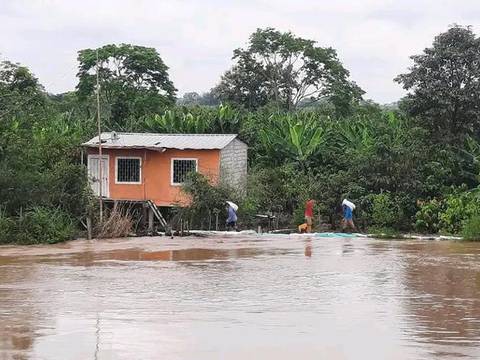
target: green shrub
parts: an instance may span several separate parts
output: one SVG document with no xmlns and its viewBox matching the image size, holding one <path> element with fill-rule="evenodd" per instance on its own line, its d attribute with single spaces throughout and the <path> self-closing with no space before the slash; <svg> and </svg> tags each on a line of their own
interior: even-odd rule
<svg viewBox="0 0 480 360">
<path fill-rule="evenodd" d="M 416 229 L 422 232 L 426 232 L 435 233 L 440 232 L 450 234 L 459 234 L 462 230 L 467 220 L 472 218 L 480 214 L 480 197 L 476 191 L 466 191 L 464 187 L 454 189 L 454 190 L 442 200 L 433 199 L 423 204 L 416 215 Z"/>
<path fill-rule="evenodd" d="M 4 244 L 12 242 L 13 239 L 15 235 L 14 236 L 15 226 L 15 221 L 11 218 L 7 217 L 4 213 L 0 211 L 0 244 Z"/>
<path fill-rule="evenodd" d="M 258 214 L 256 201 L 250 197 L 247 196 L 240 201 L 239 205 L 239 209 L 237 214 L 238 216 L 238 225 L 243 228 L 249 228 L 253 227 L 256 222 L 255 215 Z"/>
<path fill-rule="evenodd" d="M 464 225 L 461 233 L 464 239 L 464 240 L 473 241 L 480 241 L 480 216 L 476 215 L 467 220 Z"/>
<path fill-rule="evenodd" d="M 310 197 L 315 197 L 316 193 L 312 188 L 316 182 L 312 175 L 303 173 L 298 171 L 291 165 L 285 165 L 274 168 L 262 167 L 256 167 L 251 169 L 248 177 L 247 194 L 246 200 L 256 212 L 261 214 L 272 213 L 278 216 L 280 226 L 288 226 L 302 218 L 306 199 Z"/>
<path fill-rule="evenodd" d="M 460 192 L 455 192 L 449 195 L 445 200 L 445 210 L 441 212 L 439 216 L 441 221 L 441 231 L 450 234 L 456 234 L 460 233 L 465 222 L 470 218 L 477 215 L 480 215 L 480 200 L 478 196 L 475 192 L 469 192 L 464 191 Z"/>
<path fill-rule="evenodd" d="M 233 190 L 223 184 L 213 185 L 207 177 L 199 173 L 192 172 L 187 175 L 186 182 L 182 185 L 182 190 L 190 199 L 190 203 L 188 207 L 178 212 L 178 217 L 184 219 L 188 219 L 192 229 L 214 229 L 216 218 L 216 214 L 219 213 L 219 226 L 225 225 L 226 213 L 226 202 L 227 200 L 236 202 L 238 204 L 237 196 Z"/>
<path fill-rule="evenodd" d="M 75 228 L 71 218 L 64 212 L 58 209 L 43 207 L 36 207 L 26 212 L 17 222 L 16 227 L 16 236 L 13 242 L 25 244 L 50 243 L 50 244 L 64 241 L 72 239 L 75 231 Z"/>
<path fill-rule="evenodd" d="M 417 231 L 424 233 L 438 233 L 441 228 L 441 224 L 440 215 L 444 206 L 444 202 L 440 201 L 436 199 L 433 199 L 421 205 L 420 209 L 416 215 L 415 227 Z"/>
<path fill-rule="evenodd" d="M 390 193 L 386 192 L 385 193 L 377 194 L 373 196 L 372 207 L 372 220 L 374 225 L 381 228 L 395 228 L 399 225 L 399 221 L 403 216 L 402 211 L 397 203 Z"/>
<path fill-rule="evenodd" d="M 293 213 L 292 222 L 294 223 L 291 225 L 297 226 L 304 223 L 305 221 L 305 205 L 301 204 L 300 205 L 300 206 L 295 209 Z"/>
</svg>

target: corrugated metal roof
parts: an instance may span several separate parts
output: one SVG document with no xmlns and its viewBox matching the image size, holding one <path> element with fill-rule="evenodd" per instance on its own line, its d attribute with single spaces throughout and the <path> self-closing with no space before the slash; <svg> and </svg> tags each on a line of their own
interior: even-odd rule
<svg viewBox="0 0 480 360">
<path fill-rule="evenodd" d="M 159 150 L 164 148 L 171 149 L 222 149 L 238 136 L 235 134 L 169 134 L 147 133 L 116 133 L 116 137 L 110 132 L 105 132 L 101 134 L 102 143 L 102 147 L 107 148 L 146 148 L 154 150 Z M 82 146 L 93 147 L 98 147 L 98 135 L 87 142 L 83 143 Z"/>
</svg>

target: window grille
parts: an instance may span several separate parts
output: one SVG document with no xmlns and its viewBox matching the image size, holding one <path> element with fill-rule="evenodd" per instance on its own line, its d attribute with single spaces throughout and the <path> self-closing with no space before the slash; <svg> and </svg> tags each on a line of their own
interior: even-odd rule
<svg viewBox="0 0 480 360">
<path fill-rule="evenodd" d="M 172 184 L 181 184 L 185 182 L 186 177 L 189 172 L 193 172 L 197 171 L 197 161 L 193 159 L 174 159 L 172 167 L 173 172 L 172 177 Z"/>
<path fill-rule="evenodd" d="M 117 158 L 117 182 L 122 183 L 122 182 L 127 183 L 140 183 L 140 158 Z"/>
</svg>

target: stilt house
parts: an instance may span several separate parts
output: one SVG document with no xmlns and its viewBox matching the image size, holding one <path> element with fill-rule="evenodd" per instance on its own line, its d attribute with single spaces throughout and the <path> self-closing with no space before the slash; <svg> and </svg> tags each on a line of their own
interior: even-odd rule
<svg viewBox="0 0 480 360">
<path fill-rule="evenodd" d="M 245 186 L 247 171 L 247 145 L 237 138 L 236 134 L 166 134 L 144 133 L 102 133 L 101 137 L 102 157 L 99 156 L 99 140 L 98 135 L 82 145 L 86 148 L 88 163 L 88 171 L 91 185 L 95 195 L 100 195 L 100 183 L 102 197 L 113 200 L 149 201 L 157 206 L 169 206 L 185 203 L 185 196 L 181 191 L 181 186 L 189 172 L 193 171 L 198 172 L 208 177 L 212 183 L 223 182 L 237 189 L 241 189 Z"/>
</svg>

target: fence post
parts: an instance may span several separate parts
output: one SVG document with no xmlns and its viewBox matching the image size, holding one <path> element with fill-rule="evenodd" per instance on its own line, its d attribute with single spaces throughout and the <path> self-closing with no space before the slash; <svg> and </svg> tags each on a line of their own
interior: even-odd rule
<svg viewBox="0 0 480 360">
<path fill-rule="evenodd" d="M 87 230 L 87 239 L 90 240 L 92 239 L 92 221 L 90 216 L 87 216 L 86 220 Z"/>
<path fill-rule="evenodd" d="M 218 231 L 219 229 L 219 211 L 218 209 L 214 209 L 215 217 L 215 230 Z"/>
</svg>

